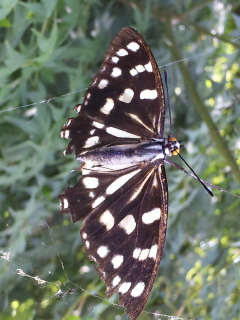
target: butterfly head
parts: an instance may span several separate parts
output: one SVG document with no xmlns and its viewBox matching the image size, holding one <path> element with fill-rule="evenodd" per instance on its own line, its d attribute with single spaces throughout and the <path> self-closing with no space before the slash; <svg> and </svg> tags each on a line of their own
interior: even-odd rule
<svg viewBox="0 0 240 320">
<path fill-rule="evenodd" d="M 172 156 L 173 155 L 178 155 L 180 151 L 180 149 L 182 146 L 181 144 L 180 146 L 180 141 L 179 141 L 175 138 L 171 136 L 168 136 L 168 143 L 170 148 L 169 148 Z"/>
</svg>

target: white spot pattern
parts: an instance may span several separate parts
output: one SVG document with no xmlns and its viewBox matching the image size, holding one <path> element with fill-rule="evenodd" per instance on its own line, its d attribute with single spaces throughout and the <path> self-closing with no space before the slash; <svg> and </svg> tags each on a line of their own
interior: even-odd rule
<svg viewBox="0 0 240 320">
<path fill-rule="evenodd" d="M 138 122 L 143 126 L 149 131 L 153 133 L 154 132 L 153 129 L 146 125 L 138 116 L 134 114 L 128 113 L 128 115 L 136 121 Z M 159 148 L 162 146 L 157 147 Z"/>
<path fill-rule="evenodd" d="M 136 69 L 134 68 L 133 67 L 130 71 L 130 73 L 132 76 L 136 76 L 138 73 Z"/>
<path fill-rule="evenodd" d="M 66 126 L 69 126 L 71 124 L 72 120 L 73 119 L 68 119 L 67 124 L 66 122 Z"/>
<path fill-rule="evenodd" d="M 139 261 L 142 261 L 147 259 L 150 249 L 143 249 L 140 254 L 138 258 Z"/>
<path fill-rule="evenodd" d="M 80 103 L 77 107 L 77 112 L 79 113 L 81 110 L 81 105 Z"/>
<path fill-rule="evenodd" d="M 106 226 L 106 230 L 109 231 L 114 225 L 114 223 L 115 221 L 113 216 L 109 210 L 106 210 L 100 217 L 99 221 L 101 221 L 99 222 Z"/>
<path fill-rule="evenodd" d="M 122 73 L 121 69 L 116 67 L 114 68 L 113 69 L 111 75 L 110 73 L 111 77 L 115 77 L 113 78 L 118 77 L 122 74 Z"/>
<path fill-rule="evenodd" d="M 95 126 L 97 128 L 101 129 L 105 126 L 104 125 L 98 122 L 94 121 L 93 120 L 93 124 L 92 122 L 93 126 Z"/>
<path fill-rule="evenodd" d="M 140 138 L 140 136 L 135 135 L 125 131 L 112 127 L 107 127 L 106 130 L 108 133 L 114 136 L 124 138 Z"/>
<path fill-rule="evenodd" d="M 106 102 L 102 108 L 99 110 L 103 113 L 107 115 L 110 114 L 110 113 L 114 106 L 114 102 L 113 99 L 109 98 L 108 99 L 107 97 Z"/>
<path fill-rule="evenodd" d="M 110 184 L 106 190 L 106 194 L 111 194 L 115 193 L 115 191 L 122 187 L 122 186 L 136 174 L 142 169 L 138 169 L 134 171 L 122 176 L 118 178 L 111 184 Z"/>
<path fill-rule="evenodd" d="M 136 226 L 136 223 L 134 218 L 133 215 L 127 215 L 119 224 L 120 227 L 124 229 L 124 230 L 127 234 L 131 234 L 134 230 Z"/>
<path fill-rule="evenodd" d="M 83 240 L 84 239 L 88 238 L 87 237 L 87 233 L 83 232 L 85 233 L 82 233 Z"/>
<path fill-rule="evenodd" d="M 107 87 L 107 86 L 109 83 L 109 81 L 105 79 L 103 79 L 99 82 L 98 87 L 99 89 L 103 89 L 103 88 Z"/>
<path fill-rule="evenodd" d="M 156 89 L 152 90 L 148 89 L 143 90 L 140 94 L 140 99 L 148 99 L 152 100 L 157 98 L 157 93 Z"/>
<path fill-rule="evenodd" d="M 85 177 L 82 179 L 84 186 L 88 189 L 97 188 L 99 186 L 99 182 L 98 178 L 92 177 Z"/>
<path fill-rule="evenodd" d="M 135 52 L 140 48 L 139 44 L 135 42 L 132 42 L 128 44 L 127 47 L 128 49 Z"/>
<path fill-rule="evenodd" d="M 114 56 L 112 58 L 112 62 L 114 63 L 118 63 L 119 59 L 118 57 Z"/>
<path fill-rule="evenodd" d="M 65 209 L 69 207 L 69 204 L 67 199 L 65 197 L 63 200 L 62 206 L 63 204 L 63 209 Z"/>
<path fill-rule="evenodd" d="M 131 282 L 124 282 L 124 284 L 123 282 L 119 288 L 119 292 L 123 294 L 127 292 L 130 288 L 131 286 Z"/>
<path fill-rule="evenodd" d="M 116 53 L 117 55 L 122 57 L 123 56 L 129 55 L 128 54 L 128 53 L 125 49 L 121 49 L 117 52 Z"/>
<path fill-rule="evenodd" d="M 126 89 L 125 89 L 123 93 L 118 97 L 118 100 L 123 102 L 126 103 L 130 103 L 132 100 L 134 95 L 134 91 L 132 89 L 128 88 Z"/>
<path fill-rule="evenodd" d="M 97 254 L 102 258 L 106 257 L 109 252 L 109 250 L 107 246 L 100 246 L 97 250 Z"/>
<path fill-rule="evenodd" d="M 145 69 L 149 72 L 152 72 L 153 70 L 151 62 L 149 61 L 148 63 L 144 65 Z"/>
<path fill-rule="evenodd" d="M 147 212 L 142 215 L 142 220 L 144 224 L 150 224 L 157 220 L 159 220 L 161 215 L 161 211 L 160 208 L 155 208 L 151 210 L 152 211 Z"/>
<path fill-rule="evenodd" d="M 156 244 L 152 246 L 149 253 L 149 258 L 151 258 L 156 259 L 158 246 L 156 245 L 158 244 Z"/>
<path fill-rule="evenodd" d="M 112 286 L 114 287 L 118 285 L 121 280 L 122 279 L 118 276 L 115 276 L 112 281 Z"/>
<path fill-rule="evenodd" d="M 92 208 L 94 208 L 98 206 L 100 204 L 105 200 L 105 197 L 103 196 L 101 196 L 97 198 L 96 199 L 92 204 Z"/>
<path fill-rule="evenodd" d="M 93 146 L 99 142 L 99 138 L 98 136 L 95 136 L 88 138 L 85 143 L 84 148 L 89 148 L 89 147 Z"/>
<path fill-rule="evenodd" d="M 133 258 L 138 259 L 139 255 L 140 255 L 141 249 L 140 248 L 136 248 L 133 252 Z"/>
<path fill-rule="evenodd" d="M 132 289 L 131 294 L 132 297 L 137 297 L 141 295 L 145 287 L 145 283 L 143 282 L 138 282 L 140 283 L 136 283 L 138 284 Z"/>
<path fill-rule="evenodd" d="M 70 131 L 68 130 L 63 130 L 60 132 L 60 136 L 63 138 L 64 138 L 68 139 L 70 134 Z"/>
<path fill-rule="evenodd" d="M 113 268 L 115 269 L 119 268 L 122 263 L 123 263 L 124 259 L 123 255 L 116 255 L 112 258 L 111 263 L 113 264 Z"/>
<path fill-rule="evenodd" d="M 87 241 L 85 243 L 86 248 L 89 248 L 90 247 L 90 243 L 91 242 Z"/>
<path fill-rule="evenodd" d="M 136 67 L 135 65 L 135 69 L 138 70 L 136 71 L 140 73 L 146 71 L 146 70 L 143 65 L 138 65 Z"/>
</svg>

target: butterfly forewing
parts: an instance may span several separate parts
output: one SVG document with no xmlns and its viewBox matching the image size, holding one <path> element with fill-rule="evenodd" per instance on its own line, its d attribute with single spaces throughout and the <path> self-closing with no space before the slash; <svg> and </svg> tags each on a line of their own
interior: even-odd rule
<svg viewBox="0 0 240 320">
<path fill-rule="evenodd" d="M 96 119 L 107 126 L 111 126 L 141 136 L 141 138 L 146 138 L 157 137 L 159 133 L 163 134 L 164 116 L 164 103 L 162 85 L 156 63 L 148 47 L 140 35 L 130 28 L 123 28 L 112 42 L 106 53 L 99 72 L 94 79 L 86 95 L 87 99 L 84 100 L 82 110 L 87 113 L 90 117 Z"/>
<path fill-rule="evenodd" d="M 139 34 L 134 30 L 130 28 L 123 28 L 113 40 L 106 53 L 102 64 L 99 71 L 93 80 L 85 95 L 83 103 L 75 108 L 79 113 L 78 117 L 69 120 L 62 129 L 62 136 L 73 140 L 70 143 L 71 147 L 79 149 L 84 146 L 92 147 L 97 145 L 100 141 L 101 145 L 118 144 L 118 138 L 124 138 L 126 143 L 134 143 L 140 140 L 147 140 L 151 138 L 162 137 L 164 129 L 164 97 L 162 84 L 159 72 L 153 56 L 147 45 Z M 102 131 L 101 135 L 91 133 L 97 126 Z M 72 120 L 76 124 L 72 127 Z M 80 135 L 82 143 L 78 141 Z M 81 135 L 76 132 L 81 130 Z M 106 131 L 105 138 L 103 132 Z M 68 147 L 68 154 L 70 150 Z M 80 128 L 84 125 L 83 129 Z"/>
<path fill-rule="evenodd" d="M 139 143 L 139 137 L 126 137 L 126 135 L 130 136 L 131 135 L 125 132 L 125 138 L 114 136 L 114 137 L 106 131 L 106 127 L 102 124 L 89 118 L 83 111 L 77 117 L 68 119 L 66 123 L 61 130 L 61 136 L 67 138 L 72 139 L 68 145 L 64 153 L 65 155 L 70 154 L 74 151 L 77 156 L 84 151 L 93 149 L 98 148 L 109 145 L 116 145 L 130 143 Z"/>
<path fill-rule="evenodd" d="M 81 237 L 88 257 L 97 263 L 96 269 L 100 276 L 107 286 L 107 297 L 111 296 L 115 292 L 119 293 L 119 303 L 126 308 L 126 312 L 132 320 L 136 319 L 144 307 L 152 288 L 163 249 L 167 222 L 167 186 L 163 157 L 155 161 L 144 161 L 136 164 L 132 163 L 122 166 L 117 162 L 110 167 L 98 166 L 88 167 L 87 161 L 84 165 L 82 176 L 76 185 L 68 188 L 59 196 L 61 213 L 70 213 L 73 222 L 83 220 L 81 228 Z M 78 105 L 74 108 L 78 113 L 78 117 L 69 119 L 61 131 L 61 136 L 71 140 L 64 154 L 74 152 L 78 156 L 89 150 L 105 147 L 140 143 L 155 138 L 162 138 L 164 129 L 164 95 L 160 75 L 155 61 L 149 48 L 140 35 L 131 28 L 123 28 L 113 40 L 106 53 L 100 69 L 86 93 L 82 105 Z"/>
</svg>

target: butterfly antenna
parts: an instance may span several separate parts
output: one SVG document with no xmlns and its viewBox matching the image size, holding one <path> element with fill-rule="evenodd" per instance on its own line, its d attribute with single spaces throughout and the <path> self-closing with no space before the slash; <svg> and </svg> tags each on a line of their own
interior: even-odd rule
<svg viewBox="0 0 240 320">
<path fill-rule="evenodd" d="M 198 181 L 199 181 L 208 193 L 213 197 L 214 197 L 214 195 L 201 180 L 195 172 L 191 167 L 178 152 L 178 155 L 187 166 L 193 173 Z"/>
<path fill-rule="evenodd" d="M 164 77 L 166 89 L 167 101 L 168 108 L 169 114 L 170 129 L 170 133 L 169 136 L 172 137 L 173 137 L 172 123 L 171 112 L 171 107 L 169 95 L 168 84 L 168 78 L 166 69 L 164 69 Z"/>
</svg>

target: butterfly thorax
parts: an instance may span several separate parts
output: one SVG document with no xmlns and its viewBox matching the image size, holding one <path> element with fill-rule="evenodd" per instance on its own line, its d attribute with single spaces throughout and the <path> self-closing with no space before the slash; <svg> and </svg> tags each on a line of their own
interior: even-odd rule
<svg viewBox="0 0 240 320">
<path fill-rule="evenodd" d="M 86 151 L 77 156 L 77 160 L 80 162 L 84 162 L 91 163 L 91 165 L 111 165 L 134 164 L 147 161 L 154 161 L 158 159 L 164 160 L 167 156 L 175 155 L 176 150 L 180 149 L 179 143 L 176 139 L 172 140 L 164 138 L 159 139 L 151 139 L 150 141 L 134 144 L 128 144 L 97 148 L 89 151 Z"/>
</svg>

